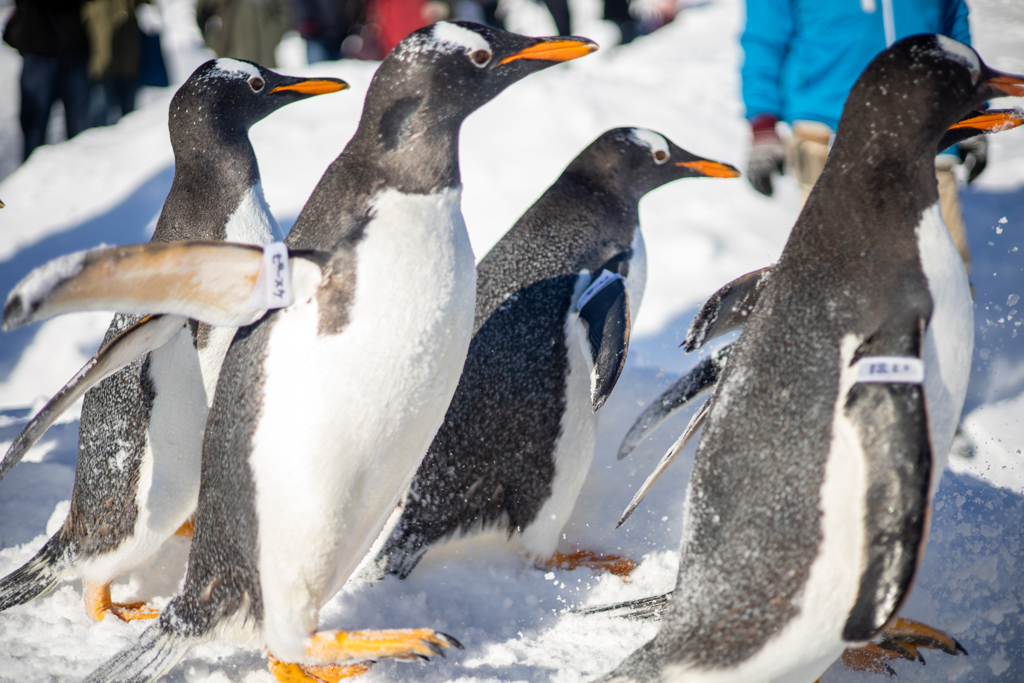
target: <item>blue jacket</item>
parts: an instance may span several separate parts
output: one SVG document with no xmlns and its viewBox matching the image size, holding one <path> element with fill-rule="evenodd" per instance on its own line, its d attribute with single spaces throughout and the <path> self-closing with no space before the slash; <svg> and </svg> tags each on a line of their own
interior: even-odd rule
<svg viewBox="0 0 1024 683">
<path fill-rule="evenodd" d="M 740 40 L 745 56 L 742 72 L 742 94 L 748 119 L 766 112 L 784 121 L 815 120 L 836 128 L 846 98 L 854 82 L 873 57 L 894 41 L 917 33 L 941 33 L 969 45 L 968 9 L 963 0 L 746 0 L 746 25 Z"/>
</svg>

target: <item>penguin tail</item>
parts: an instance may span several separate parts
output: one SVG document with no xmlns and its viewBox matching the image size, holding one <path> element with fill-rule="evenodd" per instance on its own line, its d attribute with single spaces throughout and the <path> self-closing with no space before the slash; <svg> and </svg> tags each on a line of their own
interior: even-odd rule
<svg viewBox="0 0 1024 683">
<path fill-rule="evenodd" d="M 659 619 L 667 609 L 671 600 L 672 591 L 665 594 L 654 596 L 608 605 L 604 605 L 572 610 L 576 613 L 586 616 L 598 614 L 634 620 Z"/>
<path fill-rule="evenodd" d="M 137 642 L 120 652 L 88 676 L 82 683 L 144 683 L 157 680 L 164 675 L 187 654 L 190 649 L 199 643 L 199 638 L 181 633 L 173 625 L 174 621 L 172 607 L 168 606 L 157 622 L 144 631 Z"/>
<path fill-rule="evenodd" d="M 428 543 L 419 534 L 409 533 L 399 525 L 393 534 L 384 545 L 377 556 L 377 565 L 382 565 L 384 575 L 394 575 L 404 580 L 413 570 L 426 553 L 429 547 Z"/>
<path fill-rule="evenodd" d="M 55 589 L 73 564 L 73 553 L 61 542 L 59 533 L 51 537 L 29 562 L 7 576 L 0 580 L 0 611 L 28 602 Z"/>
</svg>

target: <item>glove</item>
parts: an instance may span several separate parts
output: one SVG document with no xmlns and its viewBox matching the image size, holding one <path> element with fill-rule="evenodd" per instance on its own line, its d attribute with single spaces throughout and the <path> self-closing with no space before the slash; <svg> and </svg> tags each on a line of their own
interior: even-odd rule
<svg viewBox="0 0 1024 683">
<path fill-rule="evenodd" d="M 775 131 L 776 117 L 770 114 L 758 114 L 750 120 L 752 132 L 752 142 L 746 177 L 755 190 L 767 196 L 772 196 L 773 192 L 771 177 L 773 173 L 783 174 L 786 155 L 786 148 Z"/>
<path fill-rule="evenodd" d="M 980 135 L 963 141 L 958 144 L 958 149 L 957 153 L 961 160 L 966 172 L 966 180 L 967 184 L 972 183 L 984 170 L 987 164 L 987 141 L 983 135 Z"/>
</svg>

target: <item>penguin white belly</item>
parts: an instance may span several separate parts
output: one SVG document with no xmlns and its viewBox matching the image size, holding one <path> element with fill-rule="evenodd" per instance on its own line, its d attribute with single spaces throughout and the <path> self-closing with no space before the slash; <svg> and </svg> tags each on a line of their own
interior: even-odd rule
<svg viewBox="0 0 1024 683">
<path fill-rule="evenodd" d="M 460 191 L 456 189 L 426 196 L 408 196 L 389 189 L 375 200 L 375 215 L 356 248 L 355 292 L 342 333 L 317 335 L 319 313 L 316 300 L 280 311 L 272 327 L 264 367 L 264 403 L 249 457 L 256 488 L 265 639 L 276 656 L 294 661 L 302 656 L 305 638 L 316 628 L 318 608 L 340 588 L 373 543 L 413 476 L 451 401 L 467 354 L 473 323 L 476 272 L 472 252 L 460 210 Z"/>
<path fill-rule="evenodd" d="M 945 466 L 964 402 L 969 378 L 974 342 L 973 307 L 963 262 L 942 219 L 938 202 L 923 213 L 921 222 L 916 231 L 921 262 L 933 301 L 933 311 L 925 337 L 924 352 L 926 397 L 933 451 L 933 471 L 931 492 L 935 492 Z"/>
<path fill-rule="evenodd" d="M 583 327 L 578 321 L 576 301 L 591 282 L 587 273 L 578 278 L 565 324 L 566 345 L 568 356 L 568 372 L 566 380 L 566 401 L 560 424 L 560 431 L 553 456 L 555 473 L 551 486 L 551 494 L 539 511 L 534 521 L 521 534 L 518 541 L 531 556 L 542 559 L 550 557 L 557 547 L 561 532 L 571 514 L 591 466 L 595 449 L 598 415 L 592 412 L 591 385 L 592 361 Z M 626 280 L 631 325 L 635 320 L 643 295 L 646 278 L 646 252 L 642 235 L 637 225 L 631 247 L 633 251 Z"/>
<path fill-rule="evenodd" d="M 113 551 L 81 560 L 79 567 L 84 580 L 95 583 L 104 583 L 144 563 L 193 513 L 197 505 L 202 444 L 208 409 L 200 366 L 189 328 L 186 326 L 165 345 L 151 352 L 149 358 L 149 378 L 153 382 L 154 398 L 147 430 L 147 441 L 140 468 L 136 500 L 139 515 L 132 536 L 126 539 Z"/>
</svg>

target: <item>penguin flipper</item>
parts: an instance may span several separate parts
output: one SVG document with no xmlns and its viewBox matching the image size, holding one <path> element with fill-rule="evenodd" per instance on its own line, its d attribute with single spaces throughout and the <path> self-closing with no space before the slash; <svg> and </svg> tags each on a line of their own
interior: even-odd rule
<svg viewBox="0 0 1024 683">
<path fill-rule="evenodd" d="M 727 361 L 732 348 L 731 344 L 702 359 L 668 388 L 641 413 L 625 436 L 619 449 L 617 458 L 621 460 L 630 455 L 633 450 L 671 416 L 704 394 L 716 384 Z"/>
<path fill-rule="evenodd" d="M 140 356 L 162 346 L 174 336 L 187 322 L 187 318 L 170 315 L 156 315 L 146 317 L 125 330 L 93 356 L 79 371 L 29 422 L 17 436 L 0 463 L 0 481 L 18 464 L 29 450 L 64 411 L 96 384 L 125 367 Z"/>
<path fill-rule="evenodd" d="M 870 375 L 880 363 L 895 356 L 920 365 L 927 317 L 923 316 L 912 322 L 895 320 L 881 328 L 858 348 L 847 372 L 856 373 L 843 401 L 842 416 L 852 428 L 866 463 L 865 560 L 857 598 L 843 627 L 843 639 L 854 642 L 872 639 L 896 613 L 906 598 L 922 556 L 930 510 L 930 489 L 933 463 L 931 439 L 922 372 L 920 376 L 903 378 L 884 375 L 881 381 Z"/>
<path fill-rule="evenodd" d="M 712 339 L 742 326 L 757 302 L 764 286 L 768 281 L 774 266 L 768 266 L 746 274 L 725 285 L 716 292 L 704 303 L 692 322 L 682 346 L 689 353 L 699 348 Z"/>
<path fill-rule="evenodd" d="M 93 249 L 60 257 L 32 271 L 10 293 L 5 304 L 2 327 L 6 330 L 65 313 L 94 310 L 105 310 L 139 314 L 164 313 L 183 315 L 215 326 L 238 327 L 252 323 L 263 315 L 266 309 L 254 306 L 251 301 L 264 261 L 262 248 L 254 245 L 207 241 L 188 241 Z M 292 301 L 304 301 L 314 295 L 320 283 L 323 259 L 318 252 L 297 252 L 290 255 Z"/>
<path fill-rule="evenodd" d="M 617 529 L 627 520 L 660 477 L 671 465 L 702 425 L 706 419 L 712 404 L 713 398 L 705 402 L 693 416 L 682 434 L 666 453 L 655 469 L 641 487 L 625 510 L 616 526 Z"/>
<path fill-rule="evenodd" d="M 614 387 L 624 366 L 628 349 L 630 326 L 628 296 L 624 280 L 620 278 L 609 283 L 592 296 L 579 311 L 579 318 L 586 333 L 583 351 L 592 360 L 591 379 L 592 412 L 597 412 L 604 404 Z"/>
<path fill-rule="evenodd" d="M 993 109 L 987 110 L 972 110 L 962 119 L 948 129 L 939 142 L 938 150 L 939 154 L 952 146 L 978 135 L 995 133 L 1012 129 L 1024 124 L 1024 109 L 1015 108 L 1002 110 Z"/>
</svg>

